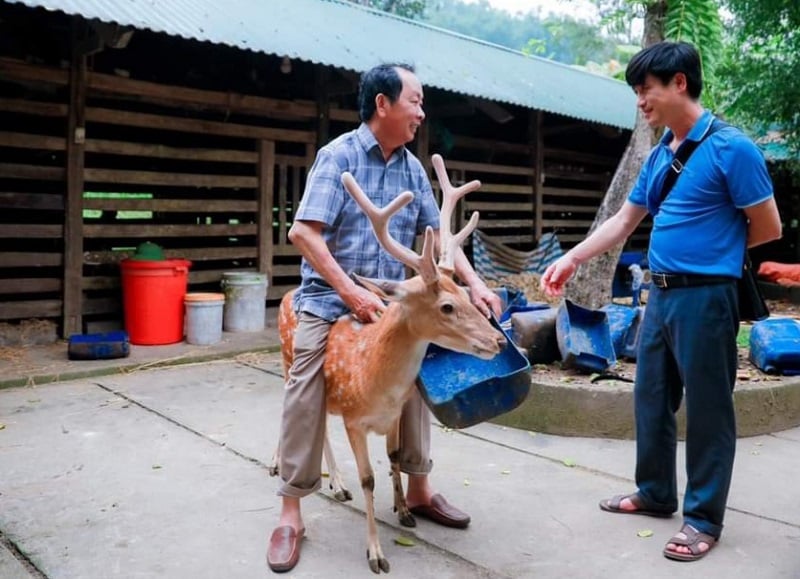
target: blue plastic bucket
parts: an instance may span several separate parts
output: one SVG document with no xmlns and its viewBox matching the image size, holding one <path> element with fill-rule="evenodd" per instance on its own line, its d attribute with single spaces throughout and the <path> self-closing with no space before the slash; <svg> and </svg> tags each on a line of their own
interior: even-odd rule
<svg viewBox="0 0 800 579">
<path fill-rule="evenodd" d="M 223 316 L 223 330 L 230 332 L 254 332 L 264 330 L 266 313 L 267 275 L 256 272 L 225 272 L 221 284 L 225 297 Z"/>
<path fill-rule="evenodd" d="M 223 308 L 225 297 L 223 293 L 187 293 L 185 297 L 186 343 L 200 345 L 209 345 L 219 342 L 222 336 L 222 330 Z"/>
</svg>

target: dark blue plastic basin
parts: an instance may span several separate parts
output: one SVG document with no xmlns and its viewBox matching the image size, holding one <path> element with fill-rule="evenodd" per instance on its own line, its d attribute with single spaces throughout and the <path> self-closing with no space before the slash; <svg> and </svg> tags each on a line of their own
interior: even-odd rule
<svg viewBox="0 0 800 579">
<path fill-rule="evenodd" d="M 531 389 L 530 366 L 527 360 L 514 346 L 508 334 L 504 332 L 508 340 L 508 346 L 491 360 L 483 360 L 470 355 L 455 352 L 430 344 L 419 375 L 418 386 L 423 398 L 437 419 L 446 426 L 452 428 L 465 428 L 491 419 L 514 409 L 524 401 Z M 492 324 L 503 332 L 498 322 L 493 319 Z"/>
</svg>

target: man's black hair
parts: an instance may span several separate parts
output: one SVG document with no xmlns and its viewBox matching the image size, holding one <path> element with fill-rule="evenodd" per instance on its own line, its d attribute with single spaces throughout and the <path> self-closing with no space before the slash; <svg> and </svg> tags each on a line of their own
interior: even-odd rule
<svg viewBox="0 0 800 579">
<path fill-rule="evenodd" d="M 686 42 L 680 42 L 662 41 L 642 50 L 633 56 L 626 69 L 626 82 L 632 87 L 643 85 L 648 74 L 655 76 L 664 84 L 668 84 L 677 73 L 682 73 L 686 76 L 688 93 L 694 100 L 699 98 L 703 87 L 701 59 L 699 53 L 694 46 Z"/>
<path fill-rule="evenodd" d="M 358 105 L 360 117 L 363 122 L 369 121 L 375 113 L 375 99 L 378 94 L 384 94 L 394 104 L 402 92 L 403 84 L 397 69 L 403 69 L 413 73 L 415 72 L 412 65 L 401 63 L 388 63 L 376 66 L 362 74 L 359 87 Z"/>
</svg>

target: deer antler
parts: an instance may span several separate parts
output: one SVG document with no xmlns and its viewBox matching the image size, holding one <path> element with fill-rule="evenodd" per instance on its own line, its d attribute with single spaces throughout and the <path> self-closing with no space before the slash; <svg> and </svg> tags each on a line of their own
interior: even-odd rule
<svg viewBox="0 0 800 579">
<path fill-rule="evenodd" d="M 477 190 L 481 185 L 480 181 L 474 180 L 457 188 L 453 187 L 448 177 L 442 157 L 435 153 L 432 157 L 432 163 L 436 173 L 442 193 L 442 205 L 440 215 L 440 247 L 439 268 L 451 275 L 455 269 L 455 256 L 459 247 L 477 226 L 479 215 L 478 211 L 473 212 L 467 225 L 456 235 L 451 234 L 451 219 L 457 203 L 467 193 Z"/>
<path fill-rule="evenodd" d="M 359 206 L 369 218 L 378 241 L 385 248 L 387 252 L 399 261 L 414 270 L 422 277 L 426 284 L 434 283 L 440 276 L 434 260 L 434 240 L 432 227 L 426 228 L 422 253 L 421 255 L 406 247 L 391 237 L 388 228 L 389 219 L 413 199 L 413 193 L 409 191 L 403 192 L 382 209 L 375 206 L 363 191 L 353 176 L 348 172 L 343 172 L 341 179 L 343 185 Z"/>
</svg>

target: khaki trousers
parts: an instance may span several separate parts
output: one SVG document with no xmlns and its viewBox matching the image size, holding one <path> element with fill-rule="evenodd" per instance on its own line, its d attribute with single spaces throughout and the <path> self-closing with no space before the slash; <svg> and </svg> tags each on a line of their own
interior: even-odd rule
<svg viewBox="0 0 800 579">
<path fill-rule="evenodd" d="M 326 343 L 331 323 L 319 317 L 302 312 L 298 316 L 298 323 L 294 338 L 294 357 L 286 385 L 281 423 L 279 470 L 283 483 L 277 495 L 301 498 L 318 490 L 321 485 L 321 465 L 326 424 L 325 389 L 323 370 Z M 415 387 L 411 397 L 404 407 L 401 415 L 400 434 L 400 469 L 407 474 L 424 475 L 431 471 L 430 444 L 431 414 Z"/>
</svg>

